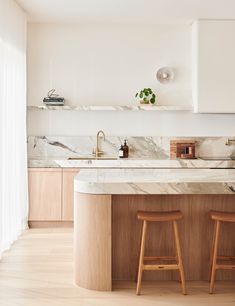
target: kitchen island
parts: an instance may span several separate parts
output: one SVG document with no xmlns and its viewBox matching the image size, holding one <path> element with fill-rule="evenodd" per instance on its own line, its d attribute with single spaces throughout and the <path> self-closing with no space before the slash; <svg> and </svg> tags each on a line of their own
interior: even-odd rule
<svg viewBox="0 0 235 306">
<path fill-rule="evenodd" d="M 81 171 L 75 178 L 74 183 L 75 199 L 74 203 L 75 245 L 75 281 L 77 285 L 90 289 L 107 291 L 112 290 L 112 280 L 135 280 L 138 259 L 141 230 L 141 222 L 137 221 L 136 214 L 138 210 L 159 211 L 164 211 L 180 209 L 184 213 L 184 218 L 179 225 L 186 278 L 188 280 L 206 280 L 208 276 L 209 258 L 213 228 L 213 224 L 209 219 L 208 213 L 211 209 L 223 211 L 235 211 L 235 169 L 91 169 Z M 171 229 L 164 224 L 150 224 L 146 248 L 146 255 L 174 255 L 174 247 Z M 229 224 L 222 228 L 221 234 L 223 238 L 218 250 L 225 255 L 230 255 L 234 252 L 235 238 L 233 224 Z M 143 279 L 154 280 L 169 280 L 178 279 L 177 273 L 170 271 L 155 272 L 145 273 Z M 227 271 L 218 272 L 218 279 L 234 279 L 234 274 Z"/>
</svg>

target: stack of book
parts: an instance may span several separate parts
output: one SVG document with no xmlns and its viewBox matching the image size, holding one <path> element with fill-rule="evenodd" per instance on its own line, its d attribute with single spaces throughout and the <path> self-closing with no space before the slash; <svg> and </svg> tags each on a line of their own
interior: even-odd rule
<svg viewBox="0 0 235 306">
<path fill-rule="evenodd" d="M 55 91 L 55 89 L 53 89 L 49 91 L 47 97 L 46 96 L 43 100 L 43 103 L 48 106 L 64 106 L 65 100 L 64 98 L 59 96 L 59 95 L 54 93 Z"/>
</svg>

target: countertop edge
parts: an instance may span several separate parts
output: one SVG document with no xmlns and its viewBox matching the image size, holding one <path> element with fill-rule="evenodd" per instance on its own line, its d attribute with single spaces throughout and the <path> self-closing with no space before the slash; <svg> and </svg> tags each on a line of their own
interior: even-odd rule
<svg viewBox="0 0 235 306">
<path fill-rule="evenodd" d="M 89 170 L 82 170 L 75 176 L 74 183 L 74 192 L 93 194 L 110 194 L 114 195 L 127 194 L 146 194 L 144 195 L 153 194 L 228 194 L 235 195 L 235 169 L 226 169 L 222 170 L 218 169 L 213 170 L 207 169 L 202 170 L 198 169 L 187 169 L 183 170 L 177 169 L 172 169 L 172 171 L 166 169 L 157 171 L 157 169 L 152 169 L 152 173 L 144 171 L 146 169 L 112 169 L 108 170 L 102 169 L 98 170 L 93 169 Z"/>
</svg>

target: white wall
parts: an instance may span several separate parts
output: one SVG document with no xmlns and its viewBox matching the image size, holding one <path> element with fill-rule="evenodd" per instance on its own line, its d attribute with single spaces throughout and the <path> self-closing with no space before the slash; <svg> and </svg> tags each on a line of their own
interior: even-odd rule
<svg viewBox="0 0 235 306">
<path fill-rule="evenodd" d="M 42 99 L 50 88 L 56 88 L 60 94 L 65 95 L 68 105 L 125 105 L 137 103 L 134 98 L 135 92 L 145 86 L 151 87 L 157 92 L 159 104 L 168 105 L 192 105 L 191 72 L 192 65 L 191 58 L 192 54 L 191 45 L 191 25 L 155 25 L 143 26 L 117 25 L 39 24 L 29 24 L 28 31 L 28 105 L 35 105 L 42 104 Z M 201 115 L 188 112 L 166 112 L 162 113 L 150 112 L 82 112 L 28 111 L 28 135 L 94 135 L 100 127 L 110 135 L 143 136 L 147 135 L 178 136 L 212 136 L 235 135 L 235 115 Z M 163 66 L 169 66 L 175 69 L 176 77 L 174 83 L 167 85 L 162 85 L 158 83 L 155 77 L 157 69 Z"/>
<path fill-rule="evenodd" d="M 58 92 L 65 96 L 68 104 L 73 105 L 79 104 L 92 105 L 127 105 L 135 102 L 134 96 L 136 92 L 144 87 L 152 87 L 158 95 L 160 104 L 191 105 L 191 75 L 190 56 L 191 52 L 190 37 L 190 27 L 185 25 L 132 26 L 110 25 L 80 25 L 72 24 L 68 25 L 50 24 L 29 24 L 28 35 L 28 105 L 40 104 L 49 89 L 56 88 Z M 157 82 L 155 77 L 157 69 L 163 66 L 170 66 L 176 70 L 176 81 L 169 85 L 162 85 Z"/>
<path fill-rule="evenodd" d="M 99 129 L 103 129 L 107 135 L 120 136 L 235 136 L 235 114 L 223 115 L 195 114 L 188 112 L 108 112 L 82 112 L 60 111 L 30 111 L 28 118 L 28 135 L 49 135 L 74 136 L 76 135 L 83 136 L 95 135 Z"/>
</svg>

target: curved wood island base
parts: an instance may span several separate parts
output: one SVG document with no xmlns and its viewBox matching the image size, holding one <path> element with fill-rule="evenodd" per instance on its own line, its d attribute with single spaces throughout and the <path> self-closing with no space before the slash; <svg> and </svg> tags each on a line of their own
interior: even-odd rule
<svg viewBox="0 0 235 306">
<path fill-rule="evenodd" d="M 74 228 L 75 236 L 74 240 L 75 254 L 75 281 L 78 286 L 89 289 L 105 291 L 109 291 L 112 287 L 111 256 L 111 195 L 97 196 L 75 193 L 75 207 L 74 218 L 79 221 L 74 223 Z"/>
<path fill-rule="evenodd" d="M 112 291 L 112 280 L 135 280 L 138 262 L 139 247 L 141 234 L 141 222 L 136 219 L 137 210 L 159 211 L 180 210 L 184 213 L 184 219 L 179 222 L 179 227 L 186 280 L 208 280 L 209 260 L 213 229 L 213 225 L 209 218 L 210 209 L 222 211 L 235 211 L 235 196 L 233 192 L 225 194 L 191 194 L 102 194 L 83 193 L 78 189 L 79 181 L 75 182 L 74 220 L 75 266 L 75 281 L 78 286 L 89 289 L 104 291 Z M 149 224 L 146 245 L 146 255 L 175 255 L 173 233 L 169 224 L 159 223 Z M 235 229 L 234 224 L 227 224 L 221 228 L 221 242 L 219 246 L 219 254 L 234 256 L 235 238 Z M 143 280 L 179 280 L 178 272 L 173 271 L 164 271 L 150 272 L 143 273 Z M 235 274 L 226 270 L 217 272 L 217 279 L 224 280 L 235 280 Z"/>
<path fill-rule="evenodd" d="M 137 210 L 161 211 L 179 209 L 184 213 L 184 219 L 179 224 L 180 237 L 182 237 L 182 249 L 186 280 L 208 280 L 209 259 L 213 228 L 208 212 L 212 209 L 223 211 L 235 211 L 235 196 L 231 195 L 119 195 L 92 195 L 75 193 L 75 219 L 79 220 L 75 224 L 75 281 L 78 286 L 89 289 L 108 291 L 112 289 L 112 280 L 135 280 L 138 261 L 139 246 L 141 231 L 141 222 L 137 221 L 136 216 Z M 149 255 L 154 254 L 172 255 L 173 249 L 172 245 L 173 239 L 171 229 L 163 224 L 150 224 L 151 229 L 147 238 L 146 251 Z M 222 229 L 221 233 L 223 237 L 218 252 L 228 255 L 234 254 L 235 238 L 234 233 L 235 229 L 233 224 L 227 224 Z M 178 273 L 165 271 L 157 272 L 144 273 L 143 279 L 154 280 L 171 280 L 178 279 Z M 228 280 L 235 279 L 235 275 L 230 271 L 219 271 L 216 278 Z"/>
</svg>

